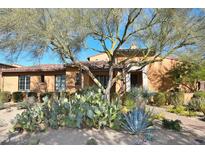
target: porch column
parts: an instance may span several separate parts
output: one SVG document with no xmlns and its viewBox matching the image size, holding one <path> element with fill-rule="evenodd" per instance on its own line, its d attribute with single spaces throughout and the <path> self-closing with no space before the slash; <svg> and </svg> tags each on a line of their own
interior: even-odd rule
<svg viewBox="0 0 205 154">
<path fill-rule="evenodd" d="M 143 88 L 143 89 L 148 90 L 148 83 L 147 70 L 147 66 L 145 66 L 142 70 L 142 82 L 143 86 L 142 84 Z"/>
<path fill-rule="evenodd" d="M 81 87 L 83 90 L 84 86 L 84 74 L 82 70 L 80 71 L 81 81 Z"/>
<path fill-rule="evenodd" d="M 131 87 L 131 78 L 130 80 L 131 76 L 130 73 L 127 73 L 126 76 L 126 90 L 127 92 L 130 91 Z"/>
</svg>

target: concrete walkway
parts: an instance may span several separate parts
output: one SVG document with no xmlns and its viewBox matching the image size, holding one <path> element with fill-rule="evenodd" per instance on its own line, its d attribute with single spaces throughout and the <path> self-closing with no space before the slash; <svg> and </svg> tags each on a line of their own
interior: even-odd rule
<svg viewBox="0 0 205 154">
<path fill-rule="evenodd" d="M 181 116 L 173 113 L 167 112 L 165 108 L 155 107 L 151 106 L 147 106 L 149 109 L 153 110 L 154 113 L 160 113 L 167 119 L 171 120 L 175 120 L 177 119 L 181 121 L 182 123 L 183 129 L 184 129 L 191 132 L 195 135 L 196 135 L 200 138 L 205 139 L 205 121 L 200 120 L 199 117 L 193 117 Z"/>
</svg>

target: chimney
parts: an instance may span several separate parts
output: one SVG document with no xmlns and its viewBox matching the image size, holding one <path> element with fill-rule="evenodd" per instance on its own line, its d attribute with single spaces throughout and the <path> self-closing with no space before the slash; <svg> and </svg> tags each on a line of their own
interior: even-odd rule
<svg viewBox="0 0 205 154">
<path fill-rule="evenodd" d="M 134 43 L 131 45 L 131 49 L 137 49 L 137 47 Z"/>
</svg>

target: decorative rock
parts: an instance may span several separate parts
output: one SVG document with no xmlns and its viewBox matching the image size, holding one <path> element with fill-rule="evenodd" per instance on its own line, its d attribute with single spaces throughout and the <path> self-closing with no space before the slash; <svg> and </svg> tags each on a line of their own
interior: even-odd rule
<svg viewBox="0 0 205 154">
<path fill-rule="evenodd" d="M 46 129 L 46 128 L 45 124 L 39 124 L 39 130 L 40 132 L 44 132 Z"/>
<path fill-rule="evenodd" d="M 98 145 L 97 141 L 93 138 L 89 138 L 87 142 L 86 141 L 86 145 Z"/>
<path fill-rule="evenodd" d="M 34 138 L 34 137 L 30 139 L 29 138 L 28 144 L 31 145 L 38 145 L 40 141 L 40 139 L 38 138 Z"/>
</svg>

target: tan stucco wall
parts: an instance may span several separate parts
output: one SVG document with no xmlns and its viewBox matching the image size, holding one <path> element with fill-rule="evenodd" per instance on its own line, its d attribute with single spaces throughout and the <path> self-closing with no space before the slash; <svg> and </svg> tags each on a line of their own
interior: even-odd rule
<svg viewBox="0 0 205 154">
<path fill-rule="evenodd" d="M 30 81 L 30 90 L 32 91 L 41 92 L 39 91 L 44 92 L 50 92 L 55 91 L 55 75 L 46 75 L 44 76 L 45 82 L 46 83 L 41 83 L 40 79 L 40 75 L 35 75 L 37 76 L 31 76 Z"/>
<path fill-rule="evenodd" d="M 147 75 L 148 79 L 148 89 L 151 91 L 166 91 L 172 88 L 173 84 L 171 79 L 169 78 L 167 73 L 176 65 L 177 61 L 168 59 L 165 59 L 161 62 L 156 62 L 152 64 L 148 65 Z"/>
<path fill-rule="evenodd" d="M 30 76 L 30 90 L 33 91 L 39 91 L 40 89 L 40 84 L 39 86 L 40 78 L 39 76 Z"/>
<path fill-rule="evenodd" d="M 109 59 L 106 53 L 101 53 L 103 54 L 98 54 L 94 56 L 89 57 L 89 61 L 108 61 Z"/>
<path fill-rule="evenodd" d="M 55 75 L 47 75 L 46 74 L 45 79 L 46 87 L 47 85 L 46 91 L 50 92 L 55 91 Z"/>
<path fill-rule="evenodd" d="M 2 82 L 2 91 L 10 91 L 11 92 L 18 91 L 18 76 L 5 76 L 7 77 L 3 77 Z"/>
<path fill-rule="evenodd" d="M 77 88 L 75 85 L 76 79 L 76 74 L 78 71 L 79 70 L 74 68 L 72 69 L 67 69 L 66 72 L 66 91 L 70 92 L 71 93 L 75 92 Z"/>
<path fill-rule="evenodd" d="M 18 91 L 18 75 L 30 75 L 30 91 L 43 92 L 50 92 L 55 91 L 55 75 L 64 74 L 65 74 L 65 70 L 64 72 L 49 72 L 43 73 L 44 75 L 45 83 L 41 83 L 40 78 L 42 73 L 13 73 L 5 75 L 5 74 L 3 75 L 2 80 L 2 91 L 9 91 L 13 92 L 14 91 Z"/>
</svg>

